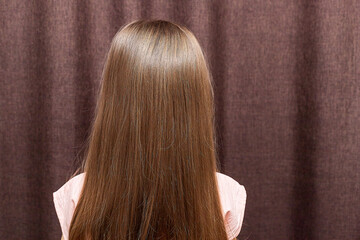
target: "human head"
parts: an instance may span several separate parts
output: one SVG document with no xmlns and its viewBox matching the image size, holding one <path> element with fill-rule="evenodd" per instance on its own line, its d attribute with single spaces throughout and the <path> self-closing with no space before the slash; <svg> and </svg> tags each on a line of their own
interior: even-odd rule
<svg viewBox="0 0 360 240">
<path fill-rule="evenodd" d="M 162 235 L 179 239 L 226 239 L 215 175 L 217 168 L 215 144 L 213 91 L 211 75 L 203 52 L 196 38 L 190 30 L 173 22 L 162 20 L 137 20 L 123 26 L 116 34 L 112 40 L 103 71 L 95 116 L 92 126 L 87 154 L 84 164 L 86 175 L 82 195 L 73 219 L 70 235 L 75 239 L 87 233 L 96 238 L 106 233 L 121 240 L 126 236 L 132 239 L 152 239 Z"/>
</svg>

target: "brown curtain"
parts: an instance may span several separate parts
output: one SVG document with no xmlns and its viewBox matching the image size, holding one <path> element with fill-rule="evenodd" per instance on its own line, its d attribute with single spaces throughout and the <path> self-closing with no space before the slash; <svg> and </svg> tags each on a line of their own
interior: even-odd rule
<svg viewBox="0 0 360 240">
<path fill-rule="evenodd" d="M 306 240 L 325 239 L 360 239 L 360 69 L 359 64 L 360 0 L 303 1 L 237 0 L 197 1 L 141 0 L 111 1 L 40 1 L 0 0 L 0 67 L 1 71 L 0 100 L 1 147 L 0 174 L 0 239 L 60 239 L 61 233 L 52 200 L 52 193 L 62 185 L 79 163 L 95 105 L 95 97 L 106 53 L 112 38 L 121 25 L 139 18 L 160 18 L 174 21 L 189 27 L 199 39 L 209 60 L 216 85 L 217 122 L 222 172 L 231 176 L 245 186 L 248 195 L 243 228 L 238 239 L 297 239 Z"/>
</svg>

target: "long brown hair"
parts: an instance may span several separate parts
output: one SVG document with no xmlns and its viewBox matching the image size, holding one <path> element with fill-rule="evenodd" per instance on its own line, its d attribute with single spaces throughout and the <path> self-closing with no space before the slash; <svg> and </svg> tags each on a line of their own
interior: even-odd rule
<svg viewBox="0 0 360 240">
<path fill-rule="evenodd" d="M 189 239 L 193 240 L 206 239 L 220 240 L 227 239 L 215 173 L 218 171 L 214 118 L 214 103 L 213 82 L 205 56 L 196 38 L 188 28 L 175 23 L 163 20 L 136 20 L 122 27 L 113 38 L 103 71 L 99 94 L 85 158 L 81 169 L 86 173 L 82 192 L 71 222 L 69 240 L 128 239 Z"/>
</svg>

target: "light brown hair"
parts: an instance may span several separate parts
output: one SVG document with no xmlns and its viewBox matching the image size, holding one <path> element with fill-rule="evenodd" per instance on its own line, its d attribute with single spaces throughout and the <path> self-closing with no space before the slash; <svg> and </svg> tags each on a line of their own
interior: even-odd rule
<svg viewBox="0 0 360 240">
<path fill-rule="evenodd" d="M 73 240 L 124 239 L 174 239 L 189 240 L 209 239 L 218 240 L 227 239 L 215 173 L 218 169 L 214 119 L 214 102 L 213 83 L 206 58 L 196 38 L 188 28 L 175 23 L 163 20 L 136 20 L 122 27 L 113 38 L 103 71 L 99 94 L 85 157 L 81 170 L 86 173 L 82 192 L 71 222 L 69 237 Z"/>
</svg>

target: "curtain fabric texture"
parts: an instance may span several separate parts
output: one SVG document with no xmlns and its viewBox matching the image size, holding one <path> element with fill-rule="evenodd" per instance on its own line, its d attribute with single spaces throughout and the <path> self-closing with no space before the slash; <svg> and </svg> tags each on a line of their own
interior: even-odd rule
<svg viewBox="0 0 360 240">
<path fill-rule="evenodd" d="M 52 193 L 62 185 L 78 165 L 95 106 L 95 98 L 106 54 L 113 36 L 122 25 L 138 18 L 159 18 L 177 22 L 190 28 L 199 40 L 209 61 L 215 84 L 217 129 L 222 172 L 229 175 L 245 186 L 248 195 L 243 226 L 238 239 L 299 239 L 303 240 L 360 239 L 360 72 L 359 62 L 360 2 L 356 0 L 312 1 L 242 1 L 238 0 L 196 1 L 139 0 L 113 1 L 36 1 L 2 0 L 0 4 L 0 81 L 0 137 L 0 239 L 60 239 L 61 234 L 52 199 Z"/>
</svg>

